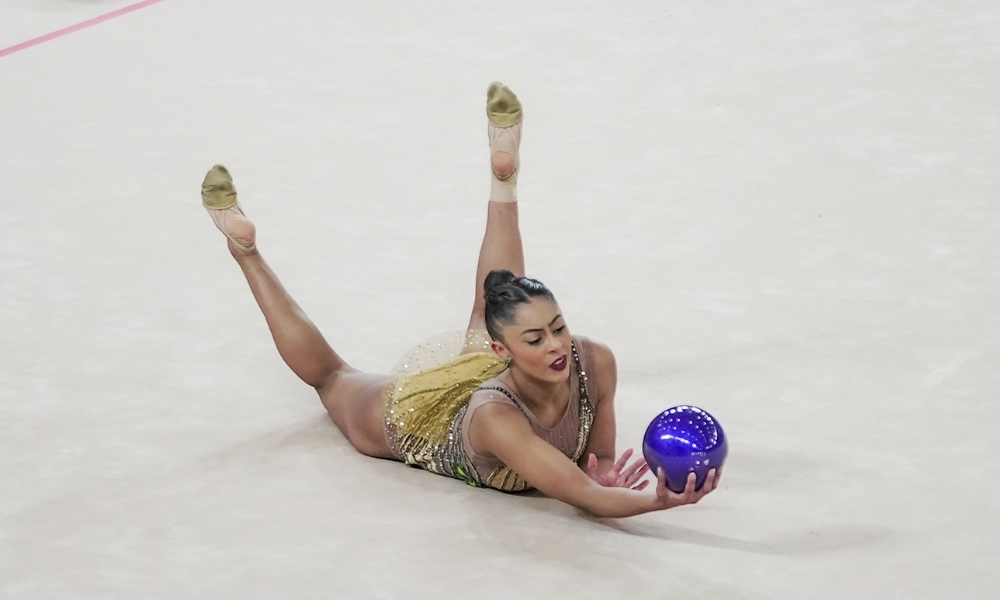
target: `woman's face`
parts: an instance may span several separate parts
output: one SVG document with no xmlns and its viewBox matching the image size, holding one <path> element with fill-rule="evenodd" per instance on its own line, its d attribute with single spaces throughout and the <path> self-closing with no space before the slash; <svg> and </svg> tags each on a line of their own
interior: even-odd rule
<svg viewBox="0 0 1000 600">
<path fill-rule="evenodd" d="M 571 336 L 557 303 L 544 298 L 534 298 L 530 302 L 519 305 L 513 322 L 502 329 L 503 342 L 494 342 L 494 350 L 502 357 L 511 359 L 514 366 L 529 376 L 547 382 L 557 383 L 568 380 L 571 345 Z"/>
</svg>

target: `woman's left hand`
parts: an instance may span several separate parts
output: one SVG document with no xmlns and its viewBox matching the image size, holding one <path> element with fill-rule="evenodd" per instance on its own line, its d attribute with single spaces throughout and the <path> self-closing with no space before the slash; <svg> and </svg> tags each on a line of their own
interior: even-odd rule
<svg viewBox="0 0 1000 600">
<path fill-rule="evenodd" d="M 648 485 L 649 481 L 643 481 L 637 485 L 635 484 L 650 470 L 644 458 L 639 458 L 630 466 L 626 466 L 633 453 L 633 449 L 628 449 L 614 465 L 604 473 L 600 475 L 597 474 L 598 460 L 595 454 L 591 453 L 588 459 L 586 473 L 592 480 L 605 487 L 624 487 L 636 490 L 642 490 Z"/>
</svg>

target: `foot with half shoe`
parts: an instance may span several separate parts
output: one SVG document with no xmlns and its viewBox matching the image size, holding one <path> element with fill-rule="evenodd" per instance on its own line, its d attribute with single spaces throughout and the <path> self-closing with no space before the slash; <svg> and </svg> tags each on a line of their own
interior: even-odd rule
<svg viewBox="0 0 1000 600">
<path fill-rule="evenodd" d="M 229 171 L 223 165 L 215 165 L 206 175 L 202 185 L 202 196 L 203 204 L 216 226 L 229 240 L 230 250 L 235 253 L 252 253 L 256 251 L 255 240 L 255 226 L 245 215 L 238 201 L 235 187 Z"/>
<path fill-rule="evenodd" d="M 522 106 L 516 95 L 507 87 L 499 82 L 492 82 L 488 88 L 487 97 L 488 134 L 491 154 L 492 184 L 490 200 L 498 202 L 516 202 L 516 186 L 519 169 L 518 151 L 520 142 L 523 117 Z"/>
</svg>

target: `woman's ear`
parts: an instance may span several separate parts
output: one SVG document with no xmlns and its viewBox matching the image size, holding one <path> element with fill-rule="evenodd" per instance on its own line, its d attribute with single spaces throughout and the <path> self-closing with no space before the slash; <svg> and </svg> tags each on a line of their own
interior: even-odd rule
<svg viewBox="0 0 1000 600">
<path fill-rule="evenodd" d="M 510 355 L 509 351 L 501 342 L 492 341 L 490 345 L 493 352 L 503 359 L 509 359 Z"/>
</svg>

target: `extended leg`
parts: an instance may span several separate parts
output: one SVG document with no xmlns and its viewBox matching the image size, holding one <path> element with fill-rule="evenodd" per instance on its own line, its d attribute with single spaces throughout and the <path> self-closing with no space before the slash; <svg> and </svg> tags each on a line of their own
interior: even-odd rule
<svg viewBox="0 0 1000 600">
<path fill-rule="evenodd" d="M 492 179 L 491 196 L 488 208 L 486 229 L 478 260 L 476 279 L 475 300 L 468 328 L 473 331 L 485 330 L 485 305 L 483 285 L 489 272 L 496 269 L 506 269 L 521 277 L 525 272 L 522 242 L 519 229 L 516 195 L 516 182 L 519 169 L 518 151 L 521 135 L 522 108 L 514 93 L 501 84 L 495 83 L 489 87 L 487 100 L 488 126 L 491 154 L 491 172 Z"/>
<path fill-rule="evenodd" d="M 332 349 L 318 330 L 284 288 L 257 249 L 246 251 L 230 245 L 231 250 L 246 277 L 254 296 L 264 315 L 278 351 L 284 361 L 301 380 L 317 389 L 333 374 L 349 367 Z"/>
<path fill-rule="evenodd" d="M 256 300 L 264 315 L 279 353 L 286 363 L 300 379 L 316 389 L 324 406 L 337 426 L 357 450 L 367 455 L 385 458 L 393 458 L 384 436 L 384 416 L 382 389 L 391 380 L 387 376 L 364 373 L 350 366 L 336 354 L 315 326 L 290 296 L 257 250 L 245 251 L 231 243 L 229 247 L 245 275 Z"/>
<path fill-rule="evenodd" d="M 490 271 L 497 269 L 507 269 L 519 277 L 525 274 L 524 258 L 518 218 L 518 207 L 516 202 L 507 203 L 490 201 L 488 207 L 486 230 L 480 251 L 477 268 L 475 300 L 468 328 L 477 331 L 485 330 L 485 302 L 483 285 Z"/>
<path fill-rule="evenodd" d="M 252 292 L 263 313 L 279 353 L 286 363 L 300 379 L 316 389 L 324 406 L 337 426 L 357 450 L 369 455 L 390 458 L 391 454 L 383 433 L 382 389 L 389 380 L 387 376 L 365 374 L 351 367 L 335 353 L 318 330 L 284 288 L 256 248 L 254 225 L 243 214 L 235 200 L 235 190 L 228 172 L 217 166 L 210 171 L 203 189 L 204 202 L 217 225 L 230 239 L 228 247 L 245 275 Z M 225 193 L 233 196 L 228 207 L 219 209 L 218 195 Z"/>
</svg>

